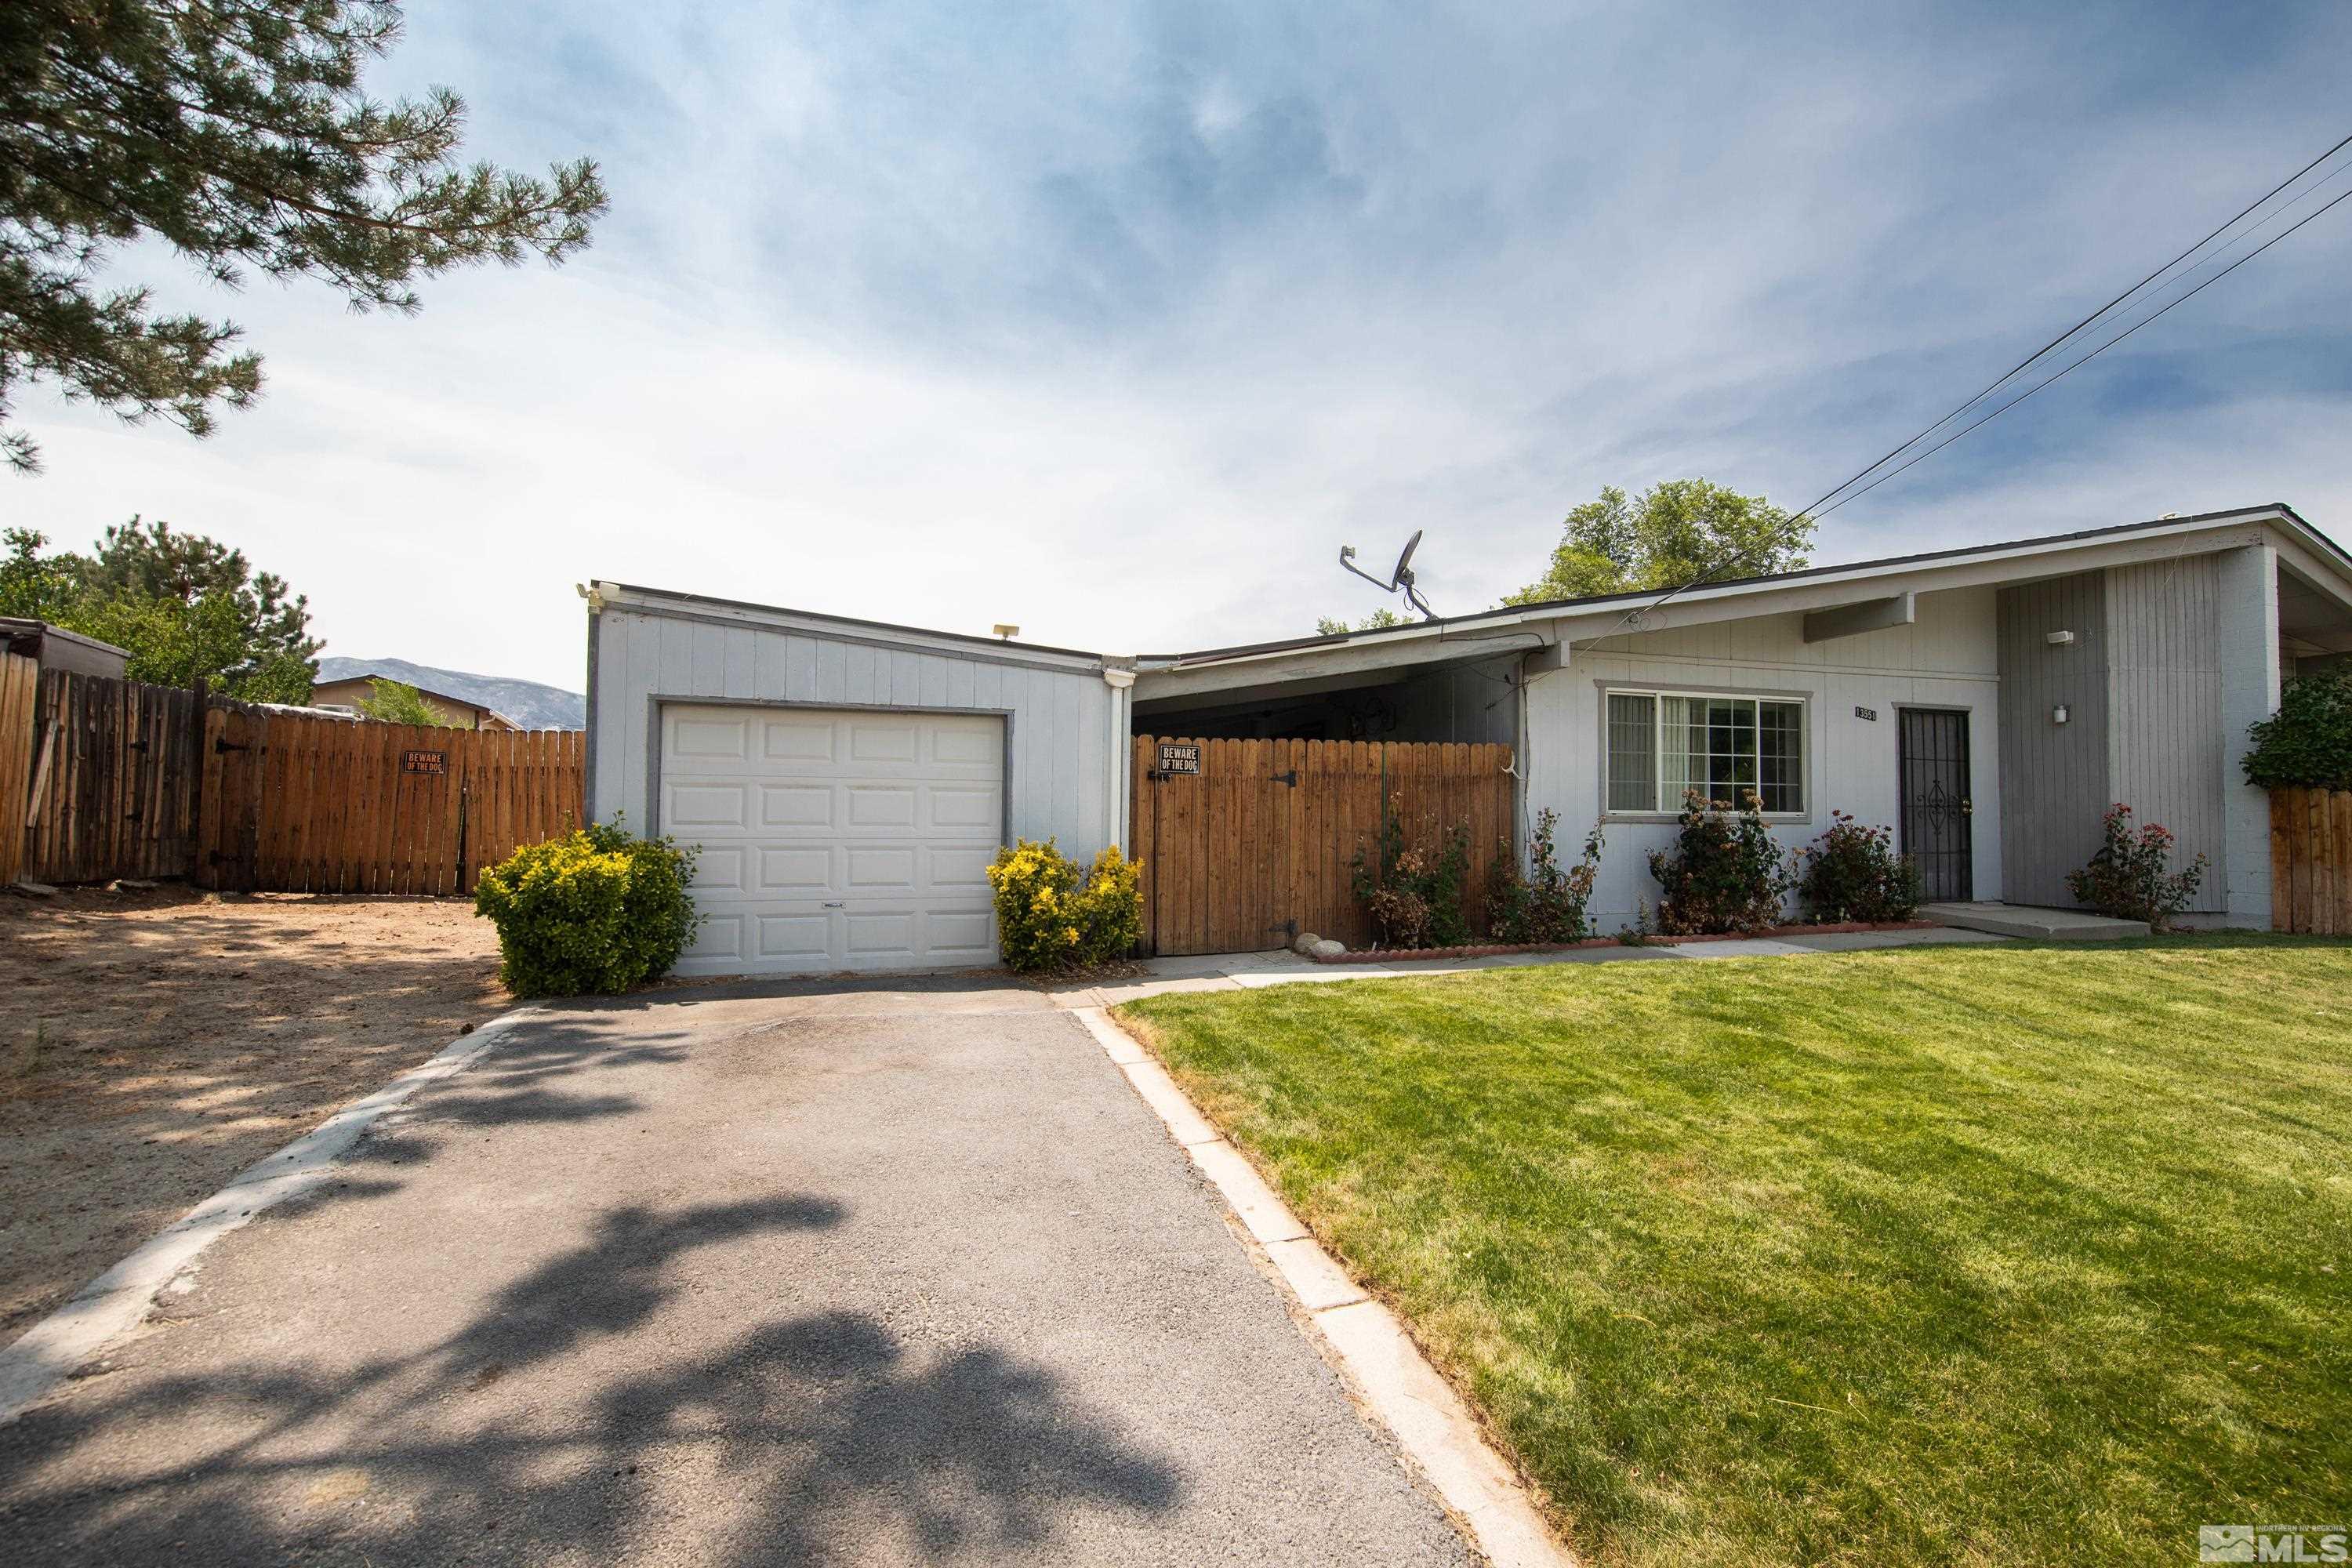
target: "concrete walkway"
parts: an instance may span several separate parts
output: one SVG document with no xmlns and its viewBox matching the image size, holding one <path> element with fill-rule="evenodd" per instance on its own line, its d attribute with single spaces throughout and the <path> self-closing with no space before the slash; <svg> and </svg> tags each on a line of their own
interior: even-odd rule
<svg viewBox="0 0 2352 1568">
<path fill-rule="evenodd" d="M 467 1071 L 424 1088 L 358 1144 L 331 1184 L 220 1238 L 137 1332 L 0 1429 L 0 1563 L 1468 1563 L 1465 1541 L 1384 1434 L 1364 1421 L 1178 1146 L 1078 1019 L 1034 990 L 996 981 L 947 979 L 790 992 L 688 988 L 524 1019 Z"/>
<path fill-rule="evenodd" d="M 1767 939 L 1743 939 L 1631 947 L 1620 945 L 1457 960 L 1442 959 L 1387 963 L 1318 963 L 1281 949 L 1252 953 L 1152 959 L 1139 965 L 1146 973 L 1135 978 L 1066 988 L 1050 994 L 1056 1003 L 1068 1007 L 1106 1006 L 1140 997 L 1174 992 L 1244 989 L 1291 984 L 1328 983 L 1369 978 L 1468 973 L 1502 968 L 1633 962 L 1701 962 L 1763 956 L 1796 956 L 1888 948 L 1997 942 L 2006 938 L 1984 931 L 1940 927 L 1870 932 L 1846 932 Z"/>
<path fill-rule="evenodd" d="M 1993 901 L 1934 903 L 1922 908 L 1922 915 L 1950 926 L 2021 939 L 2094 941 L 2116 940 L 2151 935 L 2148 922 L 2105 916 L 2081 910 L 2012 905 Z"/>
</svg>

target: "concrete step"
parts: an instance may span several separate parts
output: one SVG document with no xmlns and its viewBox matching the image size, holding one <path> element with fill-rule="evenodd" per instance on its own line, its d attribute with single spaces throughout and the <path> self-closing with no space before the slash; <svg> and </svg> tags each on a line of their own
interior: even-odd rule
<svg viewBox="0 0 2352 1568">
<path fill-rule="evenodd" d="M 1982 901 L 1932 903 L 1921 907 L 1920 916 L 1947 926 L 2013 937 L 2045 940 L 2111 940 L 2151 935 L 2151 927 L 2146 922 L 2107 917 L 2083 910 L 2021 906 Z"/>
</svg>

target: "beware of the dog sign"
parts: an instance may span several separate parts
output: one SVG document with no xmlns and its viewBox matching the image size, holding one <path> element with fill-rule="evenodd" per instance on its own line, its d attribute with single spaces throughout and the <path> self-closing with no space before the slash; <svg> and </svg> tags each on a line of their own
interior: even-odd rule
<svg viewBox="0 0 2352 1568">
<path fill-rule="evenodd" d="M 430 774 L 444 774 L 446 771 L 446 751 L 410 749 L 402 752 L 402 771 L 409 773 Z"/>
<path fill-rule="evenodd" d="M 1158 748 L 1158 771 L 1163 774 L 1199 774 L 1202 771 L 1201 746 L 1195 742 L 1162 742 Z"/>
</svg>

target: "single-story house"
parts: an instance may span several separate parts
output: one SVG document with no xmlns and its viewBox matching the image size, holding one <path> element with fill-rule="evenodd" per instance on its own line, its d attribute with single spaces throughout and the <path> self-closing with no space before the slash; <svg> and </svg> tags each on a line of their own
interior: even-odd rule
<svg viewBox="0 0 2352 1568">
<path fill-rule="evenodd" d="M 461 729 L 489 731 L 518 731 L 521 726 L 492 709 L 455 695 L 417 687 L 424 705 L 446 725 Z M 340 710 L 354 716 L 362 711 L 362 704 L 373 698 L 374 682 L 383 677 L 362 675 L 314 684 L 310 706 Z"/>
<path fill-rule="evenodd" d="M 2352 658 L 2352 555 L 2280 504 L 1652 592 L 1517 606 L 1363 632 L 1172 654 L 1109 656 L 601 582 L 588 589 L 588 811 L 702 846 L 696 896 L 709 919 L 683 971 L 704 973 L 973 965 L 995 960 L 984 865 L 1000 842 L 1054 835 L 1074 855 L 1128 841 L 1133 735 L 1501 742 L 1513 747 L 1520 826 L 1549 807 L 1571 845 L 1598 818 L 1609 839 L 1591 910 L 1604 929 L 1627 925 L 1656 893 L 1646 853 L 1667 843 L 1682 792 L 1754 782 L 1777 837 L 1793 848 L 1822 833 L 1835 810 L 1895 827 L 1935 900 L 2066 906 L 2065 873 L 2090 858 L 2111 801 L 2167 825 L 2212 866 L 2191 916 L 2211 924 L 2271 925 L 2268 798 L 2240 772 L 2248 726 L 2275 710 L 2283 678 Z"/>
</svg>

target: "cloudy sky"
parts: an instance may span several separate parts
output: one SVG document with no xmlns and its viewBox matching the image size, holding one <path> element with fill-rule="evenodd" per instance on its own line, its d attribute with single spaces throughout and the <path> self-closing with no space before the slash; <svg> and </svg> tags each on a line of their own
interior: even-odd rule
<svg viewBox="0 0 2352 1568">
<path fill-rule="evenodd" d="M 454 275 L 428 284 L 421 318 L 352 317 L 315 284 L 222 296 L 144 257 L 165 301 L 233 315 L 268 360 L 266 398 L 205 441 L 26 396 L 48 472 L 5 485 L 0 512 L 76 545 L 135 511 L 231 541 L 307 592 L 330 649 L 580 685 L 584 637 L 573 583 L 594 576 L 969 632 L 1014 621 L 1030 639 L 1122 653 L 1291 635 L 1380 600 L 1333 563 L 1343 542 L 1377 559 L 1423 527 L 1423 587 L 1442 612 L 1481 608 L 1538 573 L 1567 509 L 1601 488 L 1697 474 L 1796 506 L 1843 479 L 2347 133 L 2340 70 L 2352 53 L 2352 6 L 1550 7 L 1170 3 L 643 5 L 640 0 L 438 0 L 409 7 L 409 37 L 372 83 L 385 94 L 446 82 L 472 104 L 471 152 L 515 165 L 595 156 L 614 197 L 594 248 L 569 266 Z M 1845 559 L 2280 500 L 2352 537 L 2352 201 L 2095 363 L 1825 522 L 1816 560 Z"/>
</svg>

